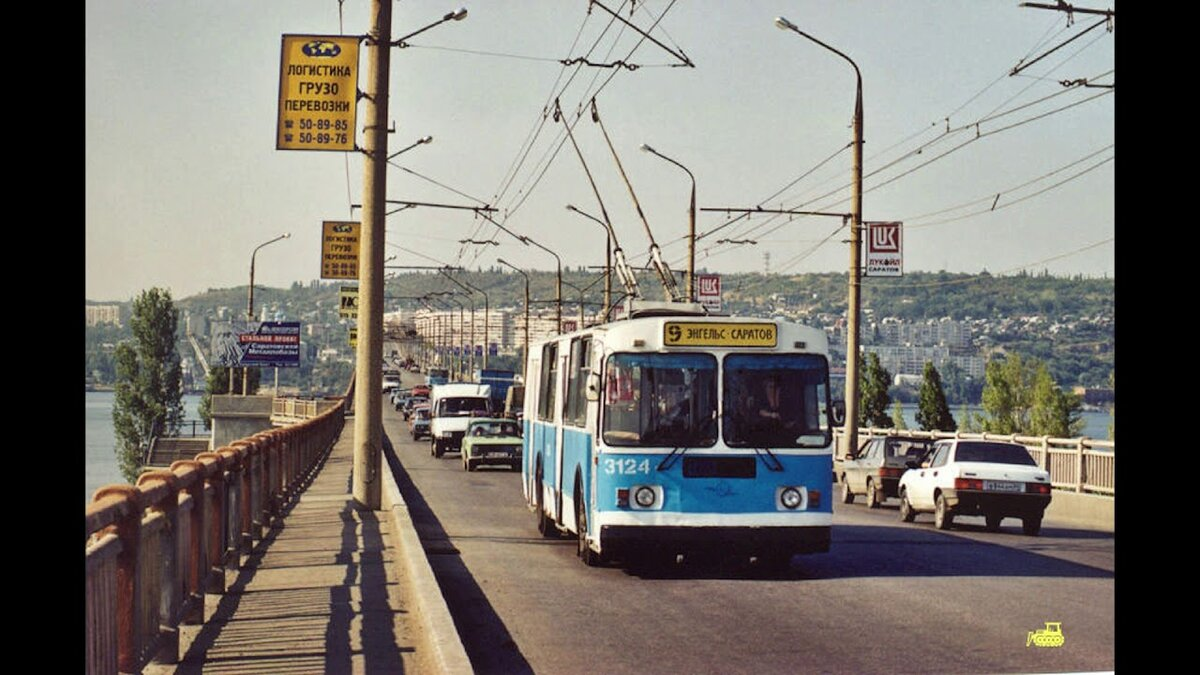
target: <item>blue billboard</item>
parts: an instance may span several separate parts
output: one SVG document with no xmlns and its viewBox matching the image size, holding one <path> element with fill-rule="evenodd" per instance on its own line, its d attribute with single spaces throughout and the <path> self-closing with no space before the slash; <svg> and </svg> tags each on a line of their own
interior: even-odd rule
<svg viewBox="0 0 1200 675">
<path fill-rule="evenodd" d="M 238 366 L 243 367 L 299 367 L 300 357 L 300 322 L 262 322 L 244 324 L 245 329 L 237 334 L 241 354 Z"/>
</svg>

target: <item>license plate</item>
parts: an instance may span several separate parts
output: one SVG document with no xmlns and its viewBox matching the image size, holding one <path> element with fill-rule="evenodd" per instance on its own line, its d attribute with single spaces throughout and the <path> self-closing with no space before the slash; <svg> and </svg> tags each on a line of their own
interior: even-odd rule
<svg viewBox="0 0 1200 675">
<path fill-rule="evenodd" d="M 1013 492 L 1022 492 L 1024 488 L 1023 484 L 1019 482 L 1003 481 L 983 481 L 983 489 L 986 491 Z"/>
<path fill-rule="evenodd" d="M 502 458 L 509 457 L 511 453 L 503 452 L 490 452 L 485 454 L 487 458 Z"/>
</svg>

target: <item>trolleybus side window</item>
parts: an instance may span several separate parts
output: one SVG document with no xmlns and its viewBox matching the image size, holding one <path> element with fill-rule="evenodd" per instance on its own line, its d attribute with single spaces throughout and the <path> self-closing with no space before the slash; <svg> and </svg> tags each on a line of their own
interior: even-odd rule
<svg viewBox="0 0 1200 675">
<path fill-rule="evenodd" d="M 603 414 L 603 438 L 606 444 L 617 446 L 708 447 L 716 444 L 717 434 L 716 413 L 717 407 L 716 358 L 707 354 L 626 354 L 614 354 L 607 360 Z"/>
<path fill-rule="evenodd" d="M 557 343 L 549 343 L 543 346 L 540 380 L 538 406 L 538 419 L 545 421 L 553 421 L 557 389 L 557 355 L 558 347 Z"/>
<path fill-rule="evenodd" d="M 831 432 L 827 419 L 828 364 L 824 356 L 811 354 L 731 354 L 724 359 L 724 404 L 723 431 L 726 444 L 732 447 L 826 447 L 831 441 Z"/>
<path fill-rule="evenodd" d="M 591 355 L 591 336 L 572 339 L 570 350 L 567 391 L 565 398 L 564 423 L 582 427 L 586 422 L 586 403 L 585 390 Z"/>
</svg>

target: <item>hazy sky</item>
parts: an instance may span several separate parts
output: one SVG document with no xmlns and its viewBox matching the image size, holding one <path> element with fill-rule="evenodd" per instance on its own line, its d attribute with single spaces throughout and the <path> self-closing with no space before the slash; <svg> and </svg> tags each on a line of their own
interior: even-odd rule
<svg viewBox="0 0 1200 675">
<path fill-rule="evenodd" d="M 569 202 L 598 217 L 601 210 L 561 123 L 548 114 L 558 97 L 631 263 L 644 263 L 650 243 L 588 102 L 595 96 L 601 118 L 670 267 L 685 270 L 689 180 L 684 171 L 638 148 L 645 142 L 695 173 L 699 207 L 754 207 L 841 212 L 849 210 L 854 70 L 836 54 L 772 22 L 779 15 L 855 60 L 862 72 L 865 116 L 864 219 L 904 221 L 905 270 L 1009 273 L 1020 269 L 1097 276 L 1114 273 L 1114 89 L 1061 85 L 1082 78 L 1101 85 L 1115 84 L 1114 33 L 1097 27 L 1012 77 L 1008 73 L 1101 20 L 1018 6 L 1017 0 L 738 0 L 638 0 L 631 18 L 627 1 L 605 0 L 604 5 L 646 30 L 658 41 L 689 58 L 696 67 L 669 67 L 681 61 L 584 0 L 486 0 L 469 5 L 466 20 L 441 24 L 391 52 L 390 152 L 430 134 L 435 140 L 395 158 L 387 176 L 389 199 L 494 207 L 505 226 L 558 252 L 567 266 L 603 264 L 605 237 L 599 225 L 565 209 Z M 151 286 L 168 287 L 176 298 L 247 283 L 251 250 L 285 231 L 293 235 L 257 253 L 256 284 L 276 288 L 319 277 L 321 221 L 359 219 L 364 158 L 358 154 L 274 150 L 282 34 L 366 34 L 367 0 L 207 0 L 200 2 L 107 0 L 86 3 L 86 298 L 122 301 Z M 698 215 L 697 268 L 720 272 L 844 272 L 848 266 L 848 232 L 835 217 L 754 217 L 705 234 L 729 221 L 722 212 Z M 499 256 L 525 268 L 552 270 L 554 260 L 465 211 L 416 207 L 387 217 L 389 264 L 491 266 Z M 459 6 L 422 0 L 394 4 L 393 38 L 415 31 Z M 639 65 L 635 70 L 560 64 L 574 57 Z M 501 246 L 460 245 L 468 237 L 497 240 Z M 758 245 L 717 243 L 718 239 L 751 239 Z"/>
</svg>

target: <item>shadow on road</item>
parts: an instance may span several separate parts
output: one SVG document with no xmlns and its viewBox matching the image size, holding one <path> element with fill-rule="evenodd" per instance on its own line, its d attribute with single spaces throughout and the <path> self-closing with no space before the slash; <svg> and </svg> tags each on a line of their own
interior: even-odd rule
<svg viewBox="0 0 1200 675">
<path fill-rule="evenodd" d="M 1106 539 L 1112 536 L 1087 531 L 1044 529 L 1041 537 L 1027 537 L 1014 530 L 1012 546 L 980 541 L 931 529 L 852 525 L 836 525 L 829 553 L 794 556 L 787 571 L 759 569 L 748 561 L 709 560 L 673 562 L 663 560 L 626 566 L 626 573 L 648 579 L 747 579 L 794 580 L 870 577 L 1033 577 L 1114 578 L 1113 570 L 1054 557 L 1088 551 L 1087 540 Z M 986 527 L 956 524 L 955 528 L 963 533 L 986 532 Z"/>
<path fill-rule="evenodd" d="M 462 562 L 443 527 L 400 462 L 386 431 L 383 439 L 384 455 L 410 514 L 457 629 L 475 673 L 533 673 L 533 670 L 470 572 Z"/>
</svg>

